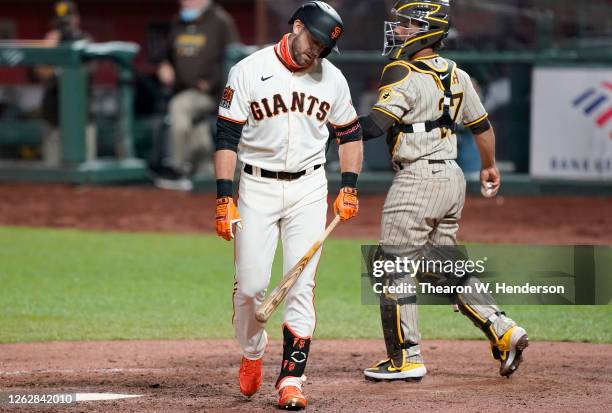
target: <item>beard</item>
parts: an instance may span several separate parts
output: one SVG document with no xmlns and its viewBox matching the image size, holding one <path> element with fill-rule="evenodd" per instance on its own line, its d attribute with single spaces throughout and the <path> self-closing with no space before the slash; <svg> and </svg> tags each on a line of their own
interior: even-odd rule
<svg viewBox="0 0 612 413">
<path fill-rule="evenodd" d="M 298 65 L 304 67 L 308 66 L 313 63 L 316 58 L 311 57 L 304 53 L 294 57 L 294 59 Z"/>
<path fill-rule="evenodd" d="M 299 50 L 299 45 L 302 39 L 301 40 L 302 33 L 290 37 L 291 46 L 290 51 L 291 51 L 291 55 L 296 64 L 297 64 L 301 67 L 305 67 L 309 66 L 316 60 L 317 56 L 313 57 L 310 53 L 305 50 Z"/>
</svg>

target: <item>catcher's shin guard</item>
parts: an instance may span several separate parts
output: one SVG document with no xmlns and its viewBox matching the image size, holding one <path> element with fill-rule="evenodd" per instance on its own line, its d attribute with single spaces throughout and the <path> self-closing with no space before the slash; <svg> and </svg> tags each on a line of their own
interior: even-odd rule
<svg viewBox="0 0 612 413">
<path fill-rule="evenodd" d="M 494 300 L 490 294 L 475 294 L 457 294 L 456 303 L 460 312 L 467 316 L 476 326 L 482 330 L 490 342 L 492 357 L 500 362 L 500 375 L 508 377 L 516 371 L 522 361 L 522 353 L 529 343 L 528 335 L 524 329 L 516 325 L 514 321 L 506 316 L 504 312 L 499 310 Z M 473 278 L 470 282 L 474 284 L 480 281 Z"/>
<path fill-rule="evenodd" d="M 412 293 L 388 293 L 383 290 L 379 295 L 381 321 L 387 353 L 392 365 L 400 368 L 410 355 L 419 360 L 411 361 L 420 361 L 420 355 L 418 349 L 418 343 L 419 339 L 417 321 L 416 295 Z M 382 276 L 374 277 L 373 262 L 378 260 L 395 261 L 398 256 L 384 252 L 383 248 L 380 246 L 374 250 L 371 250 L 368 258 L 370 279 L 373 285 L 377 283 L 383 284 L 384 288 L 393 286 L 408 285 L 416 285 L 413 277 L 409 273 L 385 272 Z M 402 320 L 402 313 L 406 319 Z"/>
<path fill-rule="evenodd" d="M 405 340 L 404 332 L 402 328 L 401 309 L 399 302 L 404 301 L 411 301 L 413 306 L 417 297 L 413 296 L 406 300 L 400 299 L 393 304 L 383 302 L 382 298 L 380 307 L 382 328 L 388 357 L 389 357 L 394 366 L 399 367 L 405 363 L 406 359 L 406 353 L 408 349 L 417 345 L 418 343 Z"/>
<path fill-rule="evenodd" d="M 472 286 L 472 292 L 457 294 L 454 298 L 460 312 L 469 318 L 475 326 L 482 330 L 491 343 L 496 343 L 499 339 L 507 330 L 515 325 L 514 321 L 507 317 L 504 312 L 500 310 L 490 292 L 475 292 L 477 289 L 477 285 L 481 283 L 476 277 L 470 277 L 466 285 Z"/>
<path fill-rule="evenodd" d="M 381 297 L 381 319 L 388 358 L 377 363 L 371 367 L 364 370 L 366 380 L 383 381 L 401 380 L 412 381 L 419 381 L 426 375 L 426 369 L 421 360 L 420 354 L 415 354 L 419 357 L 413 357 L 409 359 L 408 354 L 409 350 L 414 347 L 418 350 L 418 343 L 411 341 L 405 339 L 401 317 L 401 307 L 399 303 L 410 306 L 416 319 L 416 310 L 414 300 L 415 296 L 410 296 L 395 300 L 391 303 L 385 302 L 383 297 Z"/>
<path fill-rule="evenodd" d="M 378 381 L 383 380 L 419 380 L 427 373 L 420 354 L 417 312 L 415 291 L 410 291 L 409 287 L 416 287 L 414 275 L 410 272 L 386 271 L 381 275 L 375 276 L 373 270 L 375 260 L 394 261 L 402 257 L 384 251 L 383 247 L 381 246 L 369 254 L 370 276 L 372 283 L 382 283 L 382 291 L 379 295 L 381 321 L 388 358 L 364 370 L 365 379 Z M 414 250 L 404 253 L 414 257 L 418 251 Z"/>
<path fill-rule="evenodd" d="M 483 331 L 483 332 L 489 340 L 494 343 L 499 339 L 493 327 L 493 322 L 492 317 L 487 318 L 483 318 L 473 306 L 466 303 L 462 300 L 458 299 L 456 303 L 461 313 L 469 318 L 473 323 L 477 327 Z M 494 313 L 494 317 L 499 317 L 506 314 L 502 312 L 496 311 Z"/>
<path fill-rule="evenodd" d="M 303 376 L 307 362 L 311 340 L 311 337 L 300 337 L 294 334 L 292 330 L 285 324 L 283 326 L 283 358 L 280 373 L 276 383 L 276 387 L 278 390 L 284 380 L 291 377 L 299 379 Z"/>
</svg>

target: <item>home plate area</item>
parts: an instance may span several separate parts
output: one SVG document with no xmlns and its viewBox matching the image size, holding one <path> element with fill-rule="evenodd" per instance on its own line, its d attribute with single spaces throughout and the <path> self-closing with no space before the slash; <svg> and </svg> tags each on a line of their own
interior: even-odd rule
<svg viewBox="0 0 612 413">
<path fill-rule="evenodd" d="M 513 411 L 539 410 L 544 411 L 576 411 L 604 412 L 612 403 L 612 345 L 604 344 L 533 342 L 525 353 L 525 361 L 510 379 L 499 377 L 497 364 L 489 355 L 487 341 L 464 341 L 426 340 L 422 347 L 429 374 L 419 383 L 375 383 L 364 380 L 362 370 L 384 356 L 383 340 L 314 340 L 307 370 L 305 393 L 309 401 L 308 411 L 342 411 L 349 407 L 354 412 L 389 411 L 404 409 L 428 411 L 486 411 L 492 406 L 512 406 Z M 240 352 L 234 340 L 199 340 L 187 341 L 54 342 L 0 345 L 0 394 L 77 394 L 76 405 L 20 405 L 0 403 L 1 412 L 33 410 L 39 411 L 126 412 L 267 411 L 275 410 L 277 400 L 274 385 L 280 364 L 281 342 L 273 339 L 268 346 L 264 362 L 264 385 L 250 400 L 240 394 L 237 381 Z"/>
</svg>

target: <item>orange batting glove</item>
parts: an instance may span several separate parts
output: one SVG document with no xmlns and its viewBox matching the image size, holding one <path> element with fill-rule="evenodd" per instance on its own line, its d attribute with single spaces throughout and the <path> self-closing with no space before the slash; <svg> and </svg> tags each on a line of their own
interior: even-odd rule
<svg viewBox="0 0 612 413">
<path fill-rule="evenodd" d="M 333 210 L 335 214 L 340 215 L 342 221 L 345 221 L 354 217 L 357 215 L 359 208 L 359 204 L 357 196 L 357 189 L 349 187 L 342 187 L 333 205 Z"/>
<path fill-rule="evenodd" d="M 232 197 L 225 196 L 217 199 L 216 202 L 216 231 L 218 235 L 228 241 L 234 238 L 234 225 L 241 229 L 242 228 L 240 215 Z"/>
</svg>

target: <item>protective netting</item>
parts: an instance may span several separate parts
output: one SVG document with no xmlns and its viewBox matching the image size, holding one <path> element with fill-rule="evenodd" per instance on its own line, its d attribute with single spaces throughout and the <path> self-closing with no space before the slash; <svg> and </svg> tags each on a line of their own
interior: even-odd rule
<svg viewBox="0 0 612 413">
<path fill-rule="evenodd" d="M 448 45 L 450 49 L 471 50 L 517 50 L 545 48 L 556 46 L 581 47 L 611 45 L 612 21 L 609 17 L 612 11 L 612 3 L 608 0 L 591 0 L 578 2 L 571 0 L 451 0 L 453 28 Z M 346 27 L 346 33 L 340 43 L 344 50 L 379 50 L 382 45 L 383 23 L 396 0 L 330 0 L 326 1 L 337 10 L 343 19 Z M 267 35 L 268 41 L 273 41 L 286 30 L 286 22 L 293 12 L 305 0 L 266 0 L 266 10 L 268 19 Z"/>
</svg>

